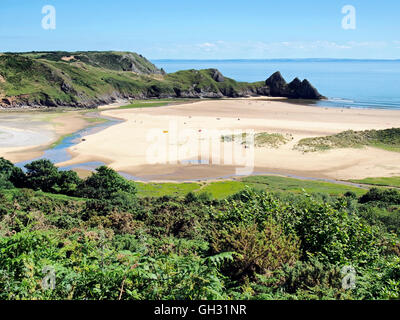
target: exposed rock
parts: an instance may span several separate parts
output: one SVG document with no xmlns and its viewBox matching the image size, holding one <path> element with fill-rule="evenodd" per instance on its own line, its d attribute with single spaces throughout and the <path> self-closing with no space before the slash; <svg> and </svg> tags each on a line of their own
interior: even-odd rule
<svg viewBox="0 0 400 320">
<path fill-rule="evenodd" d="M 270 89 L 270 95 L 273 96 L 284 97 L 296 99 L 323 99 L 324 97 L 320 94 L 316 88 L 312 86 L 308 80 L 306 79 L 302 81 L 296 77 L 293 81 L 287 84 L 285 80 L 279 72 L 275 72 L 274 74 L 267 79 L 265 83 Z"/>
<path fill-rule="evenodd" d="M 258 90 L 256 91 L 257 95 L 267 96 L 271 96 L 271 92 L 270 87 L 266 86 L 264 86 L 256 89 Z"/>
<path fill-rule="evenodd" d="M 277 71 L 268 78 L 265 82 L 265 83 L 270 89 L 270 95 L 273 96 L 286 96 L 287 86 L 285 79 L 284 79 L 279 71 Z"/>
<path fill-rule="evenodd" d="M 69 94 L 67 93 L 71 93 L 76 94 L 77 93 L 73 87 L 71 85 L 64 81 L 63 80 L 60 87 L 63 92 Z"/>
<path fill-rule="evenodd" d="M 288 84 L 288 86 L 289 90 L 294 91 L 298 90 L 301 86 L 302 83 L 300 79 L 296 77 L 293 81 Z"/>
<path fill-rule="evenodd" d="M 317 90 L 314 86 L 313 87 L 307 79 L 306 79 L 304 80 L 303 80 L 300 87 L 296 92 L 299 98 L 308 99 L 320 99 L 324 98 Z"/>
<path fill-rule="evenodd" d="M 212 69 L 213 74 L 212 75 L 213 80 L 217 82 L 224 82 L 225 80 L 225 78 L 220 71 L 216 69 Z"/>
</svg>

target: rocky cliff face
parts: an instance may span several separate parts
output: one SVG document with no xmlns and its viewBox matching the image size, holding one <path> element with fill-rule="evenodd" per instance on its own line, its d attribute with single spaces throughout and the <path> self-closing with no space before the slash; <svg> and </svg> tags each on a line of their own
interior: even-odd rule
<svg viewBox="0 0 400 320">
<path fill-rule="evenodd" d="M 288 84 L 286 82 L 279 71 L 276 72 L 267 79 L 265 83 L 268 88 L 269 86 L 271 96 L 292 98 L 293 99 L 321 99 L 326 98 L 321 95 L 315 87 L 313 87 L 307 79 L 301 81 L 296 77 L 293 81 Z"/>
</svg>

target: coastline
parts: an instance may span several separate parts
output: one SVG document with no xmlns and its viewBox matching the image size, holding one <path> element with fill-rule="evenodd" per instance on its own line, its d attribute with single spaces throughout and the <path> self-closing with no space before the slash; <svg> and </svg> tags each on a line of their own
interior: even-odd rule
<svg viewBox="0 0 400 320">
<path fill-rule="evenodd" d="M 286 173 L 304 177 L 340 180 L 356 179 L 372 176 L 387 176 L 400 175 L 400 153 L 391 152 L 369 147 L 361 149 L 339 149 L 314 153 L 304 153 L 292 149 L 294 144 L 302 138 L 328 135 L 351 129 L 352 130 L 383 129 L 400 126 L 400 110 L 364 109 L 344 109 L 295 105 L 275 99 L 267 99 L 263 98 L 210 100 L 157 108 L 109 110 L 100 112 L 104 115 L 121 119 L 125 121 L 90 136 L 84 141 L 69 149 L 72 159 L 57 166 L 64 166 L 93 161 L 100 160 L 116 170 L 140 178 L 151 181 L 203 180 L 212 177 L 224 177 L 233 175 L 233 168 L 226 165 L 221 166 L 181 164 L 154 165 L 146 163 L 145 151 L 148 146 L 146 142 L 146 131 L 155 128 L 165 128 L 170 120 L 175 121 L 190 128 L 207 130 L 212 128 L 247 129 L 251 128 L 259 132 L 264 131 L 292 135 L 294 140 L 279 148 L 260 148 L 255 150 L 255 161 L 254 172 L 261 172 L 281 174 Z"/>
</svg>

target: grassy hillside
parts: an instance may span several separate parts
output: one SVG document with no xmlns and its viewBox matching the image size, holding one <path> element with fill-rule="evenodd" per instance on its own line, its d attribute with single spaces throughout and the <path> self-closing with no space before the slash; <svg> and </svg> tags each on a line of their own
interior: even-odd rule
<svg viewBox="0 0 400 320">
<path fill-rule="evenodd" d="M 252 83 L 242 83 L 223 77 L 216 69 L 179 71 L 168 75 L 139 54 L 126 52 L 33 52 L 29 53 L 6 53 L 0 55 L 0 107 L 16 107 L 24 105 L 37 106 L 64 106 L 93 107 L 112 102 L 119 98 L 129 98 L 138 99 L 178 97 L 183 98 L 194 98 L 205 97 L 209 98 L 234 97 L 256 94 L 258 89 L 264 86 L 264 82 Z"/>
</svg>

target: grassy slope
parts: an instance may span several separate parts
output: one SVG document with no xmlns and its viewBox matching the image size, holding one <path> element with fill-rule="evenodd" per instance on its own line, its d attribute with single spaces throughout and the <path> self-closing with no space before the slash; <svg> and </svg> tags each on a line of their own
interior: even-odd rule
<svg viewBox="0 0 400 320">
<path fill-rule="evenodd" d="M 165 75 L 147 60 L 143 57 L 134 53 L 114 52 L 85 52 L 78 53 L 55 52 L 51 53 L 0 54 L 0 74 L 5 81 L 0 81 L 0 99 L 7 98 L 26 104 L 59 105 L 96 105 L 101 104 L 102 99 L 112 96 L 143 98 L 159 97 L 190 96 L 206 92 L 218 96 L 224 95 L 231 96 L 236 96 L 248 90 L 254 90 L 258 87 L 263 86 L 263 82 L 250 84 L 237 82 L 226 77 L 224 83 L 213 80 L 213 70 L 187 70 Z M 61 60 L 62 58 L 72 56 L 76 58 L 69 61 Z M 132 72 L 132 68 L 137 71 Z"/>
</svg>

